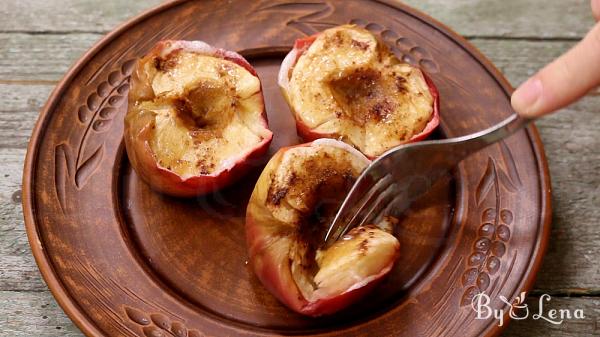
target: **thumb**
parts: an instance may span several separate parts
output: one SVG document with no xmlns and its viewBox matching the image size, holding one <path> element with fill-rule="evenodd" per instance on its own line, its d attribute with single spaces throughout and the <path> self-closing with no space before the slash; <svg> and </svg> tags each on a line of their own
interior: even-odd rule
<svg viewBox="0 0 600 337">
<path fill-rule="evenodd" d="M 512 105 L 516 112 L 525 117 L 538 117 L 559 109 L 575 101 L 600 84 L 600 23 L 596 25 L 583 40 L 566 53 L 545 67 L 535 75 L 520 86 L 513 94 L 511 100 Z"/>
</svg>

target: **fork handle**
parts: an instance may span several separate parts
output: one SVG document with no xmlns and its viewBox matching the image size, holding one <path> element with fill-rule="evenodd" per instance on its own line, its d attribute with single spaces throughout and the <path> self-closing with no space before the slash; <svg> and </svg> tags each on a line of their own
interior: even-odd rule
<svg viewBox="0 0 600 337">
<path fill-rule="evenodd" d="M 456 146 L 459 150 L 460 148 L 458 162 L 471 154 L 499 141 L 511 135 L 526 126 L 535 119 L 521 117 L 517 114 L 514 114 L 501 122 L 487 129 L 465 136 L 454 138 L 459 146 Z"/>
</svg>

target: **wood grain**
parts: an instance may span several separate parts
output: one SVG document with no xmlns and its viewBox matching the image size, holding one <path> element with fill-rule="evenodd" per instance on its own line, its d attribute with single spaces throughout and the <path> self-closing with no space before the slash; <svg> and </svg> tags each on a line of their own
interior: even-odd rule
<svg viewBox="0 0 600 337">
<path fill-rule="evenodd" d="M 584 36 L 594 22 L 591 13 L 589 0 L 530 0 L 526 1 L 516 0 L 495 1 L 491 0 L 402 0 L 407 4 L 423 11 L 451 27 L 461 34 L 470 37 L 542 39 L 546 38 L 555 39 L 570 39 Z"/>
<path fill-rule="evenodd" d="M 588 288 L 592 293 L 600 288 L 600 267 L 598 263 L 600 235 L 598 228 L 600 221 L 599 195 L 600 191 L 600 142 L 597 135 L 600 134 L 600 113 L 598 97 L 588 97 L 583 101 L 538 123 L 547 152 L 553 184 L 553 200 L 554 212 L 552 238 L 546 257 L 544 267 L 538 277 L 537 287 L 546 290 L 577 288 Z"/>
<path fill-rule="evenodd" d="M 4 136 L 0 138 L 0 149 L 13 148 L 25 149 L 27 145 L 34 124 L 37 119 L 38 113 L 53 88 L 53 85 L 43 85 L 3 84 L 0 83 L 0 101 L 2 104 L 0 107 L 0 132 Z M 22 163 L 24 156 L 19 160 Z"/>
<path fill-rule="evenodd" d="M 73 62 L 83 54 L 102 35 L 86 33 L 82 34 L 50 35 L 36 35 L 17 33 L 0 33 L 0 83 L 23 82 L 43 83 L 50 81 L 54 82 L 61 78 Z"/>
<path fill-rule="evenodd" d="M 141 12 L 162 2 L 161 0 L 127 1 L 111 0 L 100 2 L 92 0 L 53 0 L 49 1 L 29 0 L 22 1 L 1 1 L 0 6 L 0 13 L 5 20 L 0 21 L 0 31 L 13 32 L 56 33 L 61 34 L 76 32 L 97 32 L 106 33 L 127 19 Z"/>
<path fill-rule="evenodd" d="M 54 337 L 58 336 L 65 337 L 80 337 L 84 335 L 79 330 L 62 311 L 49 291 L 35 292 L 26 292 L 0 291 L 0 336 L 5 337 Z"/>
<path fill-rule="evenodd" d="M 554 297 L 548 302 L 544 302 L 543 307 L 543 311 L 547 318 L 549 309 L 569 309 L 573 312 L 576 309 L 583 309 L 585 318 L 581 320 L 565 320 L 561 325 L 554 325 L 542 319 L 528 319 L 520 321 L 511 321 L 506 331 L 502 336 L 509 337 L 558 336 L 595 337 L 600 335 L 600 300 L 596 297 L 564 298 L 558 298 Z M 530 297 L 526 302 L 530 310 L 531 315 L 539 313 L 539 297 Z"/>
<path fill-rule="evenodd" d="M 489 0 L 404 0 L 403 2 L 427 13 L 466 36 L 538 38 L 581 38 L 593 23 L 588 0 L 554 0 L 550 3 L 546 0 L 507 0 L 503 1 Z M 128 18 L 162 1 L 151 0 L 127 2 L 115 0 L 108 0 L 101 3 L 91 0 L 53 0 L 45 1 L 27 0 L 25 1 L 3 1 L 0 5 L 0 13 L 7 19 L 0 22 L 0 32 L 24 32 L 60 34 L 78 32 L 106 33 Z"/>
<path fill-rule="evenodd" d="M 483 39 L 477 38 L 469 40 L 499 68 L 511 83 L 515 87 L 537 71 L 576 44 L 574 41 L 552 41 L 542 40 L 538 41 L 522 40 Z"/>
<path fill-rule="evenodd" d="M 45 291 L 47 288 L 40 275 L 30 250 L 24 226 L 20 196 L 21 190 L 21 181 L 23 160 L 25 155 L 25 149 L 11 149 L 1 148 L 0 153 L 0 161 L 2 165 L 2 184 L 0 184 L 0 264 L 0 291 Z"/>
</svg>

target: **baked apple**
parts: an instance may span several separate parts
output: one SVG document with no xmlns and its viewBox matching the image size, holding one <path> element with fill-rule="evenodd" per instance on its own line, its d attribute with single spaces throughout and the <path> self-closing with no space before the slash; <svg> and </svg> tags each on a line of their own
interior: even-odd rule
<svg viewBox="0 0 600 337">
<path fill-rule="evenodd" d="M 157 191 L 176 196 L 192 196 L 211 192 L 231 183 L 247 171 L 251 161 L 255 160 L 267 151 L 272 137 L 268 126 L 260 80 L 251 65 L 240 54 L 212 47 L 201 41 L 160 41 L 149 54 L 139 60 L 131 77 L 124 133 L 126 148 L 131 164 L 139 176 Z"/>
<path fill-rule="evenodd" d="M 281 149 L 270 160 L 259 178 L 249 201 L 246 217 L 246 231 L 250 262 L 256 274 L 266 288 L 290 309 L 305 315 L 316 316 L 334 313 L 353 303 L 366 293 L 391 270 L 399 251 L 399 241 L 391 234 L 392 218 L 386 218 L 377 226 L 371 225 L 354 228 L 340 240 L 327 248 L 322 245 L 326 229 L 354 181 L 369 162 L 365 156 L 347 144 L 333 139 L 320 139 L 310 143 Z"/>
<path fill-rule="evenodd" d="M 345 25 L 326 30 L 316 35 L 296 41 L 293 49 L 285 58 L 280 69 L 278 82 L 295 117 L 298 134 L 307 141 L 319 138 L 336 138 L 354 146 L 367 156 L 373 158 L 398 145 L 426 138 L 439 124 L 438 92 L 432 81 L 420 69 L 400 61 L 386 46 L 367 30 L 351 25 Z"/>
</svg>

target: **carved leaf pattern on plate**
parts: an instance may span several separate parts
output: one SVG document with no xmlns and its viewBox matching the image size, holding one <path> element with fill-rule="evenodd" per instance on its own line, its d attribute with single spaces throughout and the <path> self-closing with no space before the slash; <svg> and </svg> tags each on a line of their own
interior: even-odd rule
<svg viewBox="0 0 600 337">
<path fill-rule="evenodd" d="M 478 206 L 482 206 L 486 200 L 493 200 L 494 207 L 481 208 L 481 222 L 477 232 L 477 236 L 472 248 L 471 253 L 465 262 L 465 270 L 461 278 L 464 289 L 460 304 L 462 306 L 470 305 L 474 297 L 480 293 L 493 291 L 496 283 L 492 284 L 493 279 L 499 277 L 497 274 L 502 264 L 502 258 L 507 255 L 508 245 L 511 235 L 511 228 L 514 218 L 513 212 L 509 209 L 503 207 L 501 198 L 500 187 L 504 188 L 510 192 L 515 192 L 522 184 L 511 153 L 507 146 L 502 144 L 502 157 L 509 172 L 508 174 L 498 167 L 495 160 L 489 156 L 485 172 L 480 179 L 475 192 L 475 200 Z"/>
<path fill-rule="evenodd" d="M 108 130 L 115 115 L 126 101 L 129 88 L 129 79 L 135 64 L 135 59 L 127 60 L 115 70 L 109 73 L 105 80 L 98 84 L 96 88 L 79 108 L 77 112 L 77 120 L 83 129 L 83 133 L 75 151 L 67 143 L 61 143 L 55 147 L 55 186 L 58 200 L 63 212 L 65 205 L 65 195 L 66 183 L 70 180 L 77 189 L 83 188 L 90 177 L 98 167 L 104 155 L 104 140 L 90 150 L 89 148 L 90 139 L 103 133 Z"/>
<path fill-rule="evenodd" d="M 107 131 L 118 109 L 126 100 L 129 87 L 129 78 L 135 64 L 135 60 L 128 60 L 121 65 L 118 70 L 113 71 L 108 75 L 106 80 L 101 82 L 97 87 L 95 91 L 88 96 L 85 104 L 81 105 L 78 111 L 78 119 L 81 124 L 85 126 L 84 132 L 78 147 L 75 162 L 75 187 L 82 188 L 91 174 L 95 171 L 102 157 L 104 144 L 103 142 L 86 157 L 88 138 L 100 133 Z"/>
<path fill-rule="evenodd" d="M 172 320 L 160 313 L 153 313 L 149 314 L 137 309 L 126 306 L 124 307 L 125 313 L 129 320 L 139 326 L 146 337 L 166 336 L 183 337 L 206 337 L 206 335 L 197 330 L 187 328 L 186 325 L 181 322 Z"/>
<path fill-rule="evenodd" d="M 65 196 L 65 192 L 67 180 L 71 178 L 71 169 L 69 166 L 70 161 L 68 156 L 69 149 L 67 144 L 62 143 L 55 147 L 54 158 L 55 180 L 54 184 L 56 191 L 58 201 L 62 211 L 64 214 Z"/>
<path fill-rule="evenodd" d="M 268 11 L 266 10 L 276 11 L 279 13 L 285 12 L 298 13 L 297 15 L 293 15 L 286 23 L 286 25 L 300 32 L 305 35 L 312 35 L 330 27 L 337 26 L 338 24 L 334 22 L 320 21 L 327 18 L 334 12 L 334 7 L 328 2 L 285 2 L 283 3 L 278 3 L 259 8 L 257 11 Z"/>
<path fill-rule="evenodd" d="M 107 322 L 119 332 L 119 336 L 140 336 L 132 326 L 124 323 L 131 322 L 138 326 L 143 336 L 186 337 L 206 337 L 206 335 L 196 330 L 188 328 L 180 316 L 154 301 L 140 297 L 136 292 L 102 272 L 92 265 L 77 258 L 73 262 L 73 268 L 80 275 L 84 286 L 97 290 L 90 293 L 92 298 L 87 301 L 93 301 L 103 314 L 110 318 Z M 124 299 L 139 300 L 151 308 L 152 313 L 147 313 L 141 310 L 122 304 Z M 125 312 L 120 312 L 116 308 L 120 308 Z"/>
</svg>

